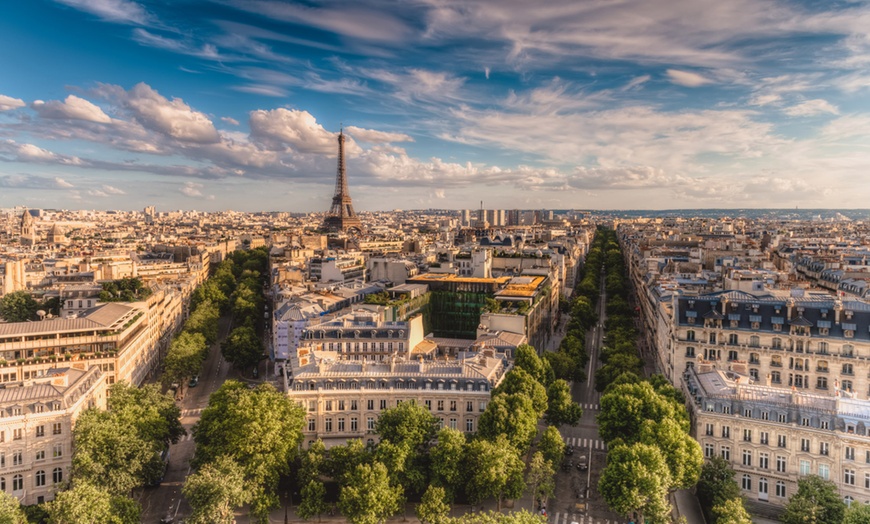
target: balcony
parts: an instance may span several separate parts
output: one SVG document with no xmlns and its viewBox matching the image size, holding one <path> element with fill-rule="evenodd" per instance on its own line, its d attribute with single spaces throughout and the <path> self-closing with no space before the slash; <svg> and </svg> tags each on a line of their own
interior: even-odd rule
<svg viewBox="0 0 870 524">
<path fill-rule="evenodd" d="M 771 367 L 778 368 L 782 368 L 783 366 L 781 362 L 771 362 L 770 365 Z"/>
<path fill-rule="evenodd" d="M 827 373 L 829 372 L 829 368 L 825 367 L 817 367 L 816 370 L 816 372 L 821 373 Z"/>
</svg>

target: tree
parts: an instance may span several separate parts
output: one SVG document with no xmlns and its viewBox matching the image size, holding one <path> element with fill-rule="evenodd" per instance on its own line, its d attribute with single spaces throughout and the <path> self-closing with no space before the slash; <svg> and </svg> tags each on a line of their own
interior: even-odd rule
<svg viewBox="0 0 870 524">
<path fill-rule="evenodd" d="M 444 488 L 435 486 L 429 486 L 421 499 L 421 503 L 416 506 L 415 513 L 422 523 L 427 524 L 442 524 L 447 522 L 449 513 L 451 508 L 446 501 L 446 494 Z"/>
<path fill-rule="evenodd" d="M 27 524 L 28 521 L 22 508 L 17 498 L 4 491 L 0 491 L 0 524 Z"/>
<path fill-rule="evenodd" d="M 534 348 L 526 343 L 517 347 L 514 362 L 514 368 L 523 369 L 533 377 L 541 384 L 546 387 L 553 379 L 552 370 L 545 361 L 540 358 Z"/>
<path fill-rule="evenodd" d="M 92 484 L 77 480 L 72 489 L 58 493 L 54 501 L 47 503 L 47 509 L 50 524 L 136 524 L 140 522 L 141 509 L 138 503 L 128 497 L 113 494 Z"/>
<path fill-rule="evenodd" d="M 554 494 L 554 479 L 555 471 L 552 463 L 546 460 L 541 452 L 539 451 L 532 456 L 529 466 L 526 478 L 526 483 L 532 487 L 533 499 L 540 499 L 545 501 Z"/>
<path fill-rule="evenodd" d="M 715 524 L 752 524 L 752 520 L 745 508 L 742 498 L 733 498 L 723 502 L 718 505 L 713 507 L 712 511 L 715 516 Z"/>
<path fill-rule="evenodd" d="M 505 435 L 513 447 L 521 452 L 527 450 L 537 432 L 537 415 L 531 400 L 523 393 L 496 395 L 488 404 L 486 409 L 479 419 L 478 433 L 481 437 L 494 441 L 500 435 Z"/>
<path fill-rule="evenodd" d="M 669 419 L 665 419 L 658 422 L 647 420 L 641 427 L 639 441 L 657 447 L 662 451 L 671 474 L 671 489 L 678 488 L 689 488 L 695 485 L 698 481 L 703 463 L 703 455 L 699 443 L 681 429 L 678 423 Z"/>
<path fill-rule="evenodd" d="M 543 433 L 538 444 L 538 450 L 543 453 L 544 458 L 551 463 L 554 467 L 561 462 L 564 455 L 565 447 L 565 443 L 561 435 L 555 426 L 548 426 Z"/>
<path fill-rule="evenodd" d="M 0 315 L 6 322 L 23 322 L 36 319 L 36 313 L 40 306 L 27 291 L 16 291 L 5 295 L 0 298 Z"/>
<path fill-rule="evenodd" d="M 493 392 L 493 397 L 503 394 L 513 394 L 517 393 L 525 395 L 531 400 L 538 417 L 542 416 L 547 409 L 548 405 L 548 396 L 547 389 L 534 377 L 522 368 L 516 367 L 506 374 L 502 382 Z"/>
<path fill-rule="evenodd" d="M 349 442 L 344 446 L 336 446 L 329 449 L 329 459 L 327 463 L 327 470 L 332 477 L 340 482 L 345 483 L 346 477 L 352 473 L 359 464 L 369 463 L 372 457 L 369 451 L 359 438 L 347 441 Z"/>
<path fill-rule="evenodd" d="M 401 487 L 390 486 L 387 468 L 377 461 L 370 464 L 359 464 L 349 475 L 346 484 L 342 486 L 339 499 L 339 508 L 347 519 L 354 524 L 380 524 L 400 510 L 400 504 L 402 500 Z"/>
<path fill-rule="evenodd" d="M 310 444 L 308 449 L 302 453 L 300 466 L 297 477 L 301 486 L 307 485 L 310 481 L 319 480 L 321 474 L 323 474 L 327 465 L 326 453 L 326 449 L 322 440 L 318 438 L 317 440 Z"/>
<path fill-rule="evenodd" d="M 221 352 L 224 358 L 236 367 L 241 369 L 248 368 L 254 365 L 259 361 L 263 351 L 261 342 L 253 327 L 243 325 L 233 329 L 226 341 L 221 345 Z"/>
<path fill-rule="evenodd" d="M 578 424 L 583 413 L 582 409 L 579 404 L 573 402 L 567 382 L 562 379 L 553 381 L 547 390 L 548 404 L 545 419 L 548 424 L 556 426 L 564 424 L 575 426 Z"/>
<path fill-rule="evenodd" d="M 712 512 L 713 507 L 720 505 L 729 500 L 741 497 L 740 489 L 734 478 L 734 471 L 726 459 L 716 456 L 702 466 L 700 475 L 696 490 L 697 496 L 701 505 L 710 521 L 714 522 L 715 516 Z"/>
<path fill-rule="evenodd" d="M 609 450 L 606 466 L 602 472 L 598 486 L 599 491 L 610 508 L 618 513 L 627 514 L 636 511 L 642 513 L 645 519 L 655 522 L 663 522 L 669 512 L 668 487 L 671 483 L 669 470 L 661 453 L 658 448 L 644 444 L 625 445 L 619 444 Z"/>
<path fill-rule="evenodd" d="M 548 352 L 544 354 L 544 358 L 553 370 L 556 379 L 570 380 L 580 381 L 583 371 L 572 356 L 568 353 L 564 351 Z"/>
<path fill-rule="evenodd" d="M 160 445 L 168 445 L 176 442 L 187 433 L 180 422 L 181 410 L 171 397 L 160 392 L 156 384 L 149 384 L 136 388 L 123 380 L 110 386 L 108 409 L 117 416 L 126 418 L 137 422 L 138 435 L 142 438 Z"/>
<path fill-rule="evenodd" d="M 226 310 L 229 303 L 229 299 L 227 293 L 223 290 L 219 279 L 212 277 L 195 290 L 191 298 L 191 308 L 198 309 L 201 304 L 205 302 L 210 302 L 219 308 L 219 310 Z"/>
<path fill-rule="evenodd" d="M 187 478 L 182 491 L 192 508 L 192 515 L 185 521 L 191 524 L 232 524 L 234 520 L 234 509 L 240 507 L 249 502 L 250 496 L 245 484 L 244 473 L 241 467 L 230 458 L 226 456 L 220 456 L 214 461 L 205 465 Z"/>
<path fill-rule="evenodd" d="M 302 439 L 302 430 L 305 414 L 301 407 L 270 384 L 262 384 L 252 390 L 242 383 L 234 380 L 228 380 L 210 397 L 208 407 L 203 411 L 200 421 L 194 426 L 193 431 L 197 444 L 194 460 L 194 467 L 200 467 L 222 455 L 226 455 L 236 461 L 243 469 L 246 482 L 252 492 L 251 506 L 253 515 L 261 522 L 267 521 L 269 509 L 278 505 L 278 500 L 275 494 L 279 477 L 289 473 L 289 466 Z"/>
<path fill-rule="evenodd" d="M 170 348 L 164 360 L 164 373 L 162 379 L 165 384 L 182 382 L 200 373 L 208 349 L 205 338 L 202 334 L 184 331 L 172 341 Z"/>
<path fill-rule="evenodd" d="M 655 421 L 667 419 L 674 419 L 685 433 L 689 431 L 688 417 L 684 410 L 677 411 L 670 401 L 658 394 L 647 381 L 635 384 L 623 384 L 613 388 L 601 397 L 601 409 L 597 417 L 599 428 L 599 433 L 606 443 L 616 438 L 621 438 L 628 443 L 636 442 L 640 435 L 638 430 L 647 419 Z"/>
<path fill-rule="evenodd" d="M 597 391 L 603 392 L 612 381 L 617 377 L 626 372 L 638 374 L 642 367 L 642 362 L 636 355 L 628 353 L 619 353 L 609 358 L 606 364 L 599 368 L 595 373 L 595 386 Z"/>
<path fill-rule="evenodd" d="M 488 497 L 497 497 L 499 512 L 501 508 L 502 498 L 518 498 L 524 489 L 523 476 L 524 464 L 517 449 L 509 443 L 506 436 L 500 435 L 493 441 L 478 439 L 471 442 L 466 446 L 466 458 L 465 463 L 469 476 L 465 492 L 474 504 Z"/>
<path fill-rule="evenodd" d="M 209 346 L 217 341 L 218 333 L 219 310 L 217 306 L 210 301 L 204 301 L 191 313 L 184 325 L 184 332 L 198 333 L 202 334 L 205 340 L 206 345 Z"/>
<path fill-rule="evenodd" d="M 790 498 L 781 520 L 786 524 L 802 524 L 806 523 L 819 524 L 835 524 L 842 523 L 845 517 L 846 506 L 838 494 L 836 485 L 832 482 L 813 475 L 798 479 L 798 488 L 796 493 Z"/>
<path fill-rule="evenodd" d="M 326 511 L 327 506 L 325 498 L 326 492 L 324 484 L 318 480 L 311 480 L 304 485 L 301 491 L 301 500 L 296 513 L 302 518 L 307 520 L 314 516 L 318 516 L 318 522 L 322 513 Z"/>
<path fill-rule="evenodd" d="M 445 427 L 438 432 L 435 444 L 430 451 L 431 466 L 431 481 L 434 486 L 444 488 L 447 500 L 452 501 L 456 493 L 461 491 L 465 467 L 464 460 L 466 441 L 465 434 L 455 429 Z"/>
<path fill-rule="evenodd" d="M 415 451 L 428 444 L 435 436 L 439 421 L 427 408 L 413 401 L 401 402 L 397 407 L 382 411 L 376 423 L 376 430 L 382 441 L 388 441 L 398 445 L 406 446 Z"/>
<path fill-rule="evenodd" d="M 863 504 L 854 503 L 846 511 L 844 522 L 843 524 L 870 524 L 870 506 Z"/>
</svg>

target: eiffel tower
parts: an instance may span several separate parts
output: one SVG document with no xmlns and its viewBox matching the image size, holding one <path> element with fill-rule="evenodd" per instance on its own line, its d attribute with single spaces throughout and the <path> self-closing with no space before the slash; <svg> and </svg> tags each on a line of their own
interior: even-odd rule
<svg viewBox="0 0 870 524">
<path fill-rule="evenodd" d="M 335 190 L 331 207 L 323 223 L 323 228 L 331 232 L 354 230 L 358 231 L 362 229 L 361 223 L 353 208 L 351 198 L 349 192 L 345 165 L 344 148 L 345 137 L 342 130 L 338 136 L 338 142 L 339 148 L 337 173 Z"/>
</svg>

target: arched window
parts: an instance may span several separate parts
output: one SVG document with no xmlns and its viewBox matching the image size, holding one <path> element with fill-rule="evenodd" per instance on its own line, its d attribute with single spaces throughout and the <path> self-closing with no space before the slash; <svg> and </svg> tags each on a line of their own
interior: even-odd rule
<svg viewBox="0 0 870 524">
<path fill-rule="evenodd" d="M 760 343 L 760 339 L 758 336 L 754 335 L 750 337 L 749 345 L 752 347 L 759 347 Z"/>
<path fill-rule="evenodd" d="M 782 342 L 780 338 L 773 338 L 772 341 L 771 347 L 774 349 L 781 349 L 782 347 Z"/>
<path fill-rule="evenodd" d="M 35 477 L 35 485 L 38 487 L 44 486 L 46 481 L 46 475 L 44 470 L 40 470 L 36 472 Z"/>
<path fill-rule="evenodd" d="M 842 346 L 841 355 L 846 356 L 854 356 L 854 346 L 850 345 L 851 344 L 847 344 Z"/>
<path fill-rule="evenodd" d="M 12 488 L 13 492 L 18 491 L 23 491 L 23 477 L 20 473 L 13 476 L 12 483 Z"/>
<path fill-rule="evenodd" d="M 695 333 L 693 330 L 689 330 L 686 334 L 686 340 L 689 341 L 694 341 L 695 339 Z"/>
</svg>

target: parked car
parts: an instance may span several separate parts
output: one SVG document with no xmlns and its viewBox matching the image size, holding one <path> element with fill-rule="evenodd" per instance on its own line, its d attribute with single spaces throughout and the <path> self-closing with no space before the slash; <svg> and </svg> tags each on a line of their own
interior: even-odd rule
<svg viewBox="0 0 870 524">
<path fill-rule="evenodd" d="M 254 367 L 252 373 L 252 377 L 256 379 L 259 375 L 259 371 L 257 367 Z"/>
<path fill-rule="evenodd" d="M 565 448 L 564 452 L 566 456 L 570 456 L 573 455 L 574 451 L 574 449 L 572 445 L 567 445 Z"/>
<path fill-rule="evenodd" d="M 198 384 L 199 377 L 198 376 L 194 376 L 194 377 L 190 379 L 188 386 L 192 388 L 197 386 Z"/>
<path fill-rule="evenodd" d="M 573 466 L 573 462 L 568 460 L 567 460 L 562 463 L 562 467 L 563 471 L 569 471 Z"/>
<path fill-rule="evenodd" d="M 587 470 L 588 468 L 588 457 L 584 455 L 580 456 L 577 465 L 578 470 L 583 471 Z"/>
</svg>

